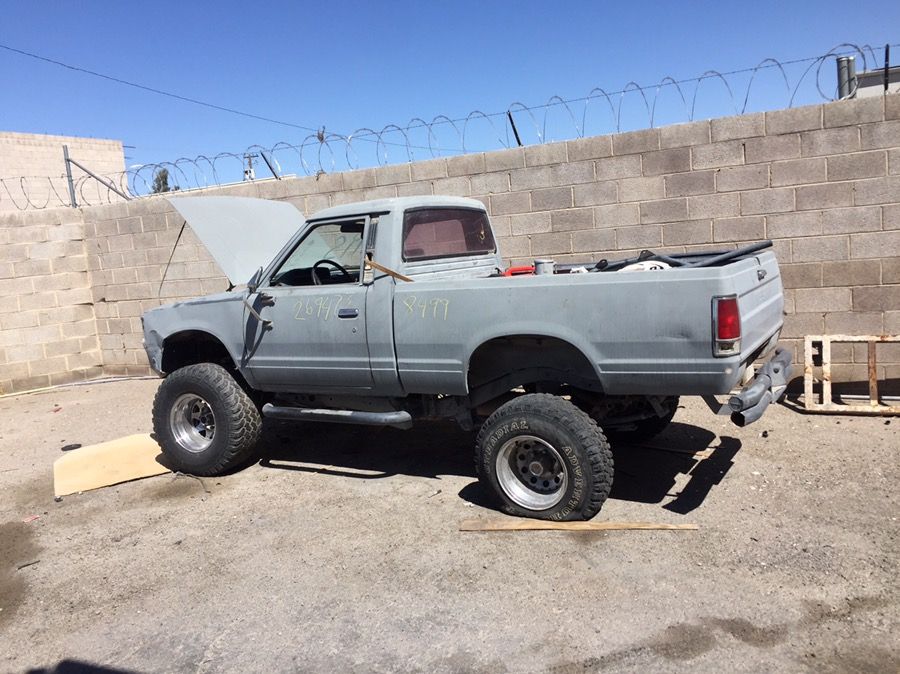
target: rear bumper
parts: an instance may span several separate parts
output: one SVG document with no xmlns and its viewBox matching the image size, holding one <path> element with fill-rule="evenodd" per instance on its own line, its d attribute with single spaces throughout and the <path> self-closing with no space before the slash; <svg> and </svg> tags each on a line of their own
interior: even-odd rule
<svg viewBox="0 0 900 674">
<path fill-rule="evenodd" d="M 778 347 L 771 359 L 764 364 L 757 372 L 753 380 L 738 393 L 729 399 L 728 406 L 731 411 L 731 419 L 736 425 L 743 427 L 758 420 L 763 414 L 771 403 L 776 402 L 783 396 L 791 376 L 793 355 L 789 349 Z"/>
</svg>

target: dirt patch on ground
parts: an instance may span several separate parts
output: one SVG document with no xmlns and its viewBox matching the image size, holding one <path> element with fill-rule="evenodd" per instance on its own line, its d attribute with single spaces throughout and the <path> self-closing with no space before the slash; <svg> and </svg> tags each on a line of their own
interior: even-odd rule
<svg viewBox="0 0 900 674">
<path fill-rule="evenodd" d="M 900 424 L 877 419 L 806 416 L 777 405 L 754 426 L 738 429 L 688 399 L 670 427 L 647 447 L 615 446 L 616 472 L 613 493 L 597 520 L 697 523 L 698 531 L 462 533 L 457 527 L 464 518 L 499 516 L 473 474 L 471 435 L 446 424 L 420 425 L 410 431 L 281 424 L 266 425 L 260 462 L 220 478 L 195 479 L 173 473 L 53 500 L 50 467 L 66 445 L 95 443 L 149 430 L 153 380 L 88 386 L 0 401 L 0 630 L 0 671 L 20 671 L 70 662 L 135 671 L 519 671 L 588 672 L 675 671 L 797 672 L 896 671 L 900 629 L 897 586 Z"/>
</svg>

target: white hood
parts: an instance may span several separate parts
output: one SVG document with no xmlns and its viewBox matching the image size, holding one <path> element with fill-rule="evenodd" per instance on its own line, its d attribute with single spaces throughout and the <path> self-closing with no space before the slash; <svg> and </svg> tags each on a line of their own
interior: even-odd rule
<svg viewBox="0 0 900 674">
<path fill-rule="evenodd" d="M 257 269 L 268 264 L 305 222 L 303 215 L 291 203 L 244 197 L 172 197 L 167 199 L 187 222 L 233 285 L 247 283 Z"/>
</svg>

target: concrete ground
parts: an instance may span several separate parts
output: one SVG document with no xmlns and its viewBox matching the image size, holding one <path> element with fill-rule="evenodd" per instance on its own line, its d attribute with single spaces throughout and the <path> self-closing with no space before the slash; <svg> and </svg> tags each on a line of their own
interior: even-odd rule
<svg viewBox="0 0 900 674">
<path fill-rule="evenodd" d="M 708 458 L 646 448 L 617 447 L 615 490 L 597 519 L 699 524 L 699 531 L 461 533 L 457 528 L 463 518 L 495 516 L 473 475 L 472 435 L 443 424 L 403 431 L 325 426 L 270 426 L 261 462 L 224 478 L 206 479 L 167 475 L 53 500 L 51 466 L 65 445 L 94 443 L 150 429 L 149 409 L 157 381 L 140 380 L 82 386 L 0 400 L 0 671 L 138 671 L 143 672 L 266 671 L 579 672 L 610 671 L 895 672 L 900 666 L 900 609 L 898 605 L 900 420 L 804 415 L 779 405 L 753 426 L 740 430 L 691 399 L 656 444 L 688 451 L 713 447 Z"/>
</svg>

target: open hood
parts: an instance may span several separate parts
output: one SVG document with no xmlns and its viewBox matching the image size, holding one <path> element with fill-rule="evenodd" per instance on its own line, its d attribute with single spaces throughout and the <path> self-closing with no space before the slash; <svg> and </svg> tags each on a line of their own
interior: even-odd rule
<svg viewBox="0 0 900 674">
<path fill-rule="evenodd" d="M 247 283 L 260 266 L 265 267 L 304 224 L 304 216 L 291 203 L 244 197 L 172 197 L 167 200 L 187 222 L 233 285 Z"/>
</svg>

